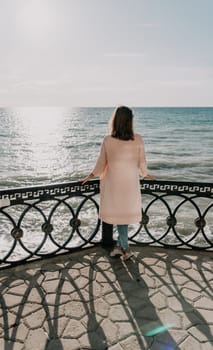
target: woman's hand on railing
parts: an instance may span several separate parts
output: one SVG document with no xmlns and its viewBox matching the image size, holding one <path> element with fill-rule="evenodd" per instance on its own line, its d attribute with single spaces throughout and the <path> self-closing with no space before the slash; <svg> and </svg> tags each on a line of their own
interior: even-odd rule
<svg viewBox="0 0 213 350">
<path fill-rule="evenodd" d="M 143 178 L 146 180 L 156 180 L 156 178 L 154 176 L 147 174 L 148 175 Z"/>
<path fill-rule="evenodd" d="M 94 175 L 95 174 L 91 173 L 85 178 L 80 180 L 81 183 L 82 181 L 82 185 L 83 185 L 94 177 Z"/>
</svg>

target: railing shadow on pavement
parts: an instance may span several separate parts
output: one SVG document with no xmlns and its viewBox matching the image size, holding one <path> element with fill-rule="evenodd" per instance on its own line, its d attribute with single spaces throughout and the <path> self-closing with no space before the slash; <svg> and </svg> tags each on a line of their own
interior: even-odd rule
<svg viewBox="0 0 213 350">
<path fill-rule="evenodd" d="M 198 306 L 201 295 L 210 301 L 212 289 L 209 279 L 211 271 L 209 266 L 201 258 L 188 256 L 185 251 L 180 258 L 180 252 L 175 253 L 160 249 L 156 252 L 145 249 L 141 250 L 134 246 L 135 257 L 131 260 L 124 262 L 109 257 L 105 250 L 93 248 L 70 256 L 53 258 L 49 261 L 31 264 L 20 269 L 14 269 L 1 271 L 1 295 L 0 299 L 1 307 L 0 320 L 2 327 L 4 342 L 4 350 L 14 350 L 16 342 L 29 344 L 31 335 L 37 330 L 42 330 L 42 334 L 46 334 L 44 349 L 48 350 L 56 348 L 60 350 L 64 349 L 63 341 L 71 342 L 75 338 L 86 348 L 100 350 L 107 349 L 116 342 L 124 342 L 128 335 L 133 335 L 135 340 L 142 350 L 149 349 L 155 350 L 166 349 L 180 349 L 179 344 L 192 334 L 195 326 L 202 336 L 202 342 L 212 342 L 212 336 L 208 322 L 202 312 L 206 305 Z M 178 343 L 174 336 L 176 332 L 183 330 L 184 336 Z M 190 269 L 193 265 L 193 275 Z"/>
<path fill-rule="evenodd" d="M 204 261 L 197 256 L 193 260 L 185 254 L 183 259 L 184 263 L 193 264 L 195 270 L 191 276 L 189 269 L 186 270 L 180 266 L 177 266 L 177 261 L 173 263 L 174 259 L 170 256 L 167 260 L 166 265 L 169 277 L 176 291 L 176 299 L 180 304 L 184 313 L 185 321 L 190 324 L 197 329 L 197 333 L 200 335 L 200 339 L 204 340 L 206 342 L 213 342 L 213 333 L 210 328 L 208 324 L 201 311 L 208 312 L 208 320 L 211 312 L 212 315 L 212 309 L 210 312 L 208 308 L 212 302 L 213 298 L 213 275 L 212 270 L 213 264 L 207 266 L 203 267 Z M 176 274 L 173 273 L 172 268 L 176 270 L 176 273 L 181 275 L 188 282 L 181 287 L 180 287 L 178 282 L 175 279 Z M 206 303 L 200 303 L 202 297 L 206 297 L 205 298 Z M 201 310 L 197 307 L 200 304 Z M 186 287 L 189 288 L 187 292 Z M 196 276 L 194 275 L 196 272 Z"/>
<path fill-rule="evenodd" d="M 50 350 L 53 348 L 59 350 L 64 350 L 62 342 L 59 324 L 63 316 L 68 316 L 72 306 L 76 301 L 81 304 L 81 310 L 80 317 L 84 315 L 88 315 L 88 321 L 85 325 L 85 330 L 81 333 L 88 333 L 91 349 L 95 349 L 97 345 L 102 349 L 106 347 L 106 339 L 103 330 L 96 319 L 96 315 L 92 306 L 94 302 L 86 300 L 82 291 L 75 282 L 76 274 L 72 278 L 72 272 L 75 268 L 76 261 L 70 261 L 64 264 L 64 269 L 59 263 L 36 270 L 34 274 L 32 268 L 30 274 L 26 271 L 17 272 L 13 275 L 9 277 L 5 277 L 2 281 L 0 290 L 1 294 L 0 300 L 3 322 L 2 329 L 4 333 L 4 350 L 13 350 L 16 342 L 24 339 L 17 338 L 17 334 L 23 324 L 28 323 L 27 319 L 27 315 L 32 316 L 35 320 L 39 311 L 43 311 L 43 320 L 40 324 L 35 321 L 34 326 L 32 323 L 27 325 L 33 331 L 38 326 L 42 327 L 45 331 L 47 335 L 46 343 L 44 349 Z M 20 283 L 26 287 L 19 299 L 20 299 L 15 308 L 7 306 L 7 295 L 13 296 L 10 293 L 16 283 Z M 46 292 L 41 280 L 45 283 L 45 274 L 58 272 L 59 275 L 57 280 L 46 280 L 47 283 L 55 281 L 55 285 L 54 290 L 55 300 L 48 301 L 48 297 L 53 295 Z M 88 260 L 83 258 L 81 266 L 89 264 L 90 268 L 89 277 L 89 300 L 92 299 L 93 268 Z M 38 299 L 34 305 L 34 310 L 30 307 L 25 312 L 26 305 L 31 304 L 31 292 L 36 290 Z M 65 296 L 67 296 L 73 292 L 76 294 L 74 300 L 66 298 L 66 301 L 60 300 Z M 8 312 L 13 313 L 13 322 L 9 324 Z M 74 316 L 78 321 L 79 315 L 70 312 L 70 320 Z M 69 322 L 69 317 L 66 317 L 66 325 L 63 327 L 65 332 Z M 64 294 L 63 288 L 66 283 L 66 293 Z M 62 315 L 60 309 L 61 305 L 63 310 Z M 98 331 L 99 336 L 95 337 Z M 100 342 L 104 345 L 101 348 Z M 70 336 L 74 338 L 74 334 Z"/>
</svg>

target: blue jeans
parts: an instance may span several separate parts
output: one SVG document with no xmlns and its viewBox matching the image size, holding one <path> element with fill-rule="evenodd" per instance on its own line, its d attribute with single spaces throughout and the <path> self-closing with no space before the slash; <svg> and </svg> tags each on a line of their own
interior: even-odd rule
<svg viewBox="0 0 213 350">
<path fill-rule="evenodd" d="M 129 246 L 128 241 L 128 225 L 126 224 L 122 224 L 124 225 L 117 225 L 118 235 L 118 239 L 117 246 L 120 246 L 123 250 L 127 250 Z"/>
</svg>

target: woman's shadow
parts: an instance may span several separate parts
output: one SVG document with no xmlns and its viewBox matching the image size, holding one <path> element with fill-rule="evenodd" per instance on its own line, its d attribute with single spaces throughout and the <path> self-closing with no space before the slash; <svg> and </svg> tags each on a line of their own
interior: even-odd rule
<svg viewBox="0 0 213 350">
<path fill-rule="evenodd" d="M 178 350 L 179 348 L 169 331 L 169 329 L 173 324 L 163 324 L 156 311 L 156 308 L 150 300 L 150 296 L 155 293 L 153 284 L 153 292 L 150 288 L 143 277 L 144 268 L 143 263 L 143 257 L 139 252 L 137 258 L 134 257 L 124 262 L 116 258 L 110 260 L 112 269 L 119 283 L 122 292 L 125 297 L 125 302 L 123 306 L 130 322 L 132 327 L 132 334 L 134 334 L 136 342 L 141 349 L 162 350 L 171 350 L 175 349 Z M 151 277 L 148 277 L 151 283 L 155 283 L 154 280 L 151 282 Z"/>
</svg>

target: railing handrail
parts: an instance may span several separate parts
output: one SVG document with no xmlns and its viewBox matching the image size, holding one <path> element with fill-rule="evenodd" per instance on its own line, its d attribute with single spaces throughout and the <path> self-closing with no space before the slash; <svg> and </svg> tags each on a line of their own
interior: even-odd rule
<svg viewBox="0 0 213 350">
<path fill-rule="evenodd" d="M 0 200 L 4 199 L 8 199 L 11 204 L 18 204 L 24 202 L 22 201 L 37 199 L 47 200 L 54 196 L 54 197 L 58 196 L 69 195 L 73 196 L 85 194 L 90 192 L 94 194 L 99 193 L 100 189 L 99 184 L 99 180 L 92 180 L 87 183 L 83 185 L 80 181 L 75 181 L 63 183 L 49 184 L 40 186 L 40 185 L 25 187 L 2 189 L 0 191 Z M 199 194 L 199 196 L 211 197 L 213 193 L 213 183 L 201 182 L 172 181 L 156 180 L 152 181 L 148 180 L 140 180 L 142 193 L 159 192 L 178 194 L 182 193 L 187 194 Z"/>
</svg>

